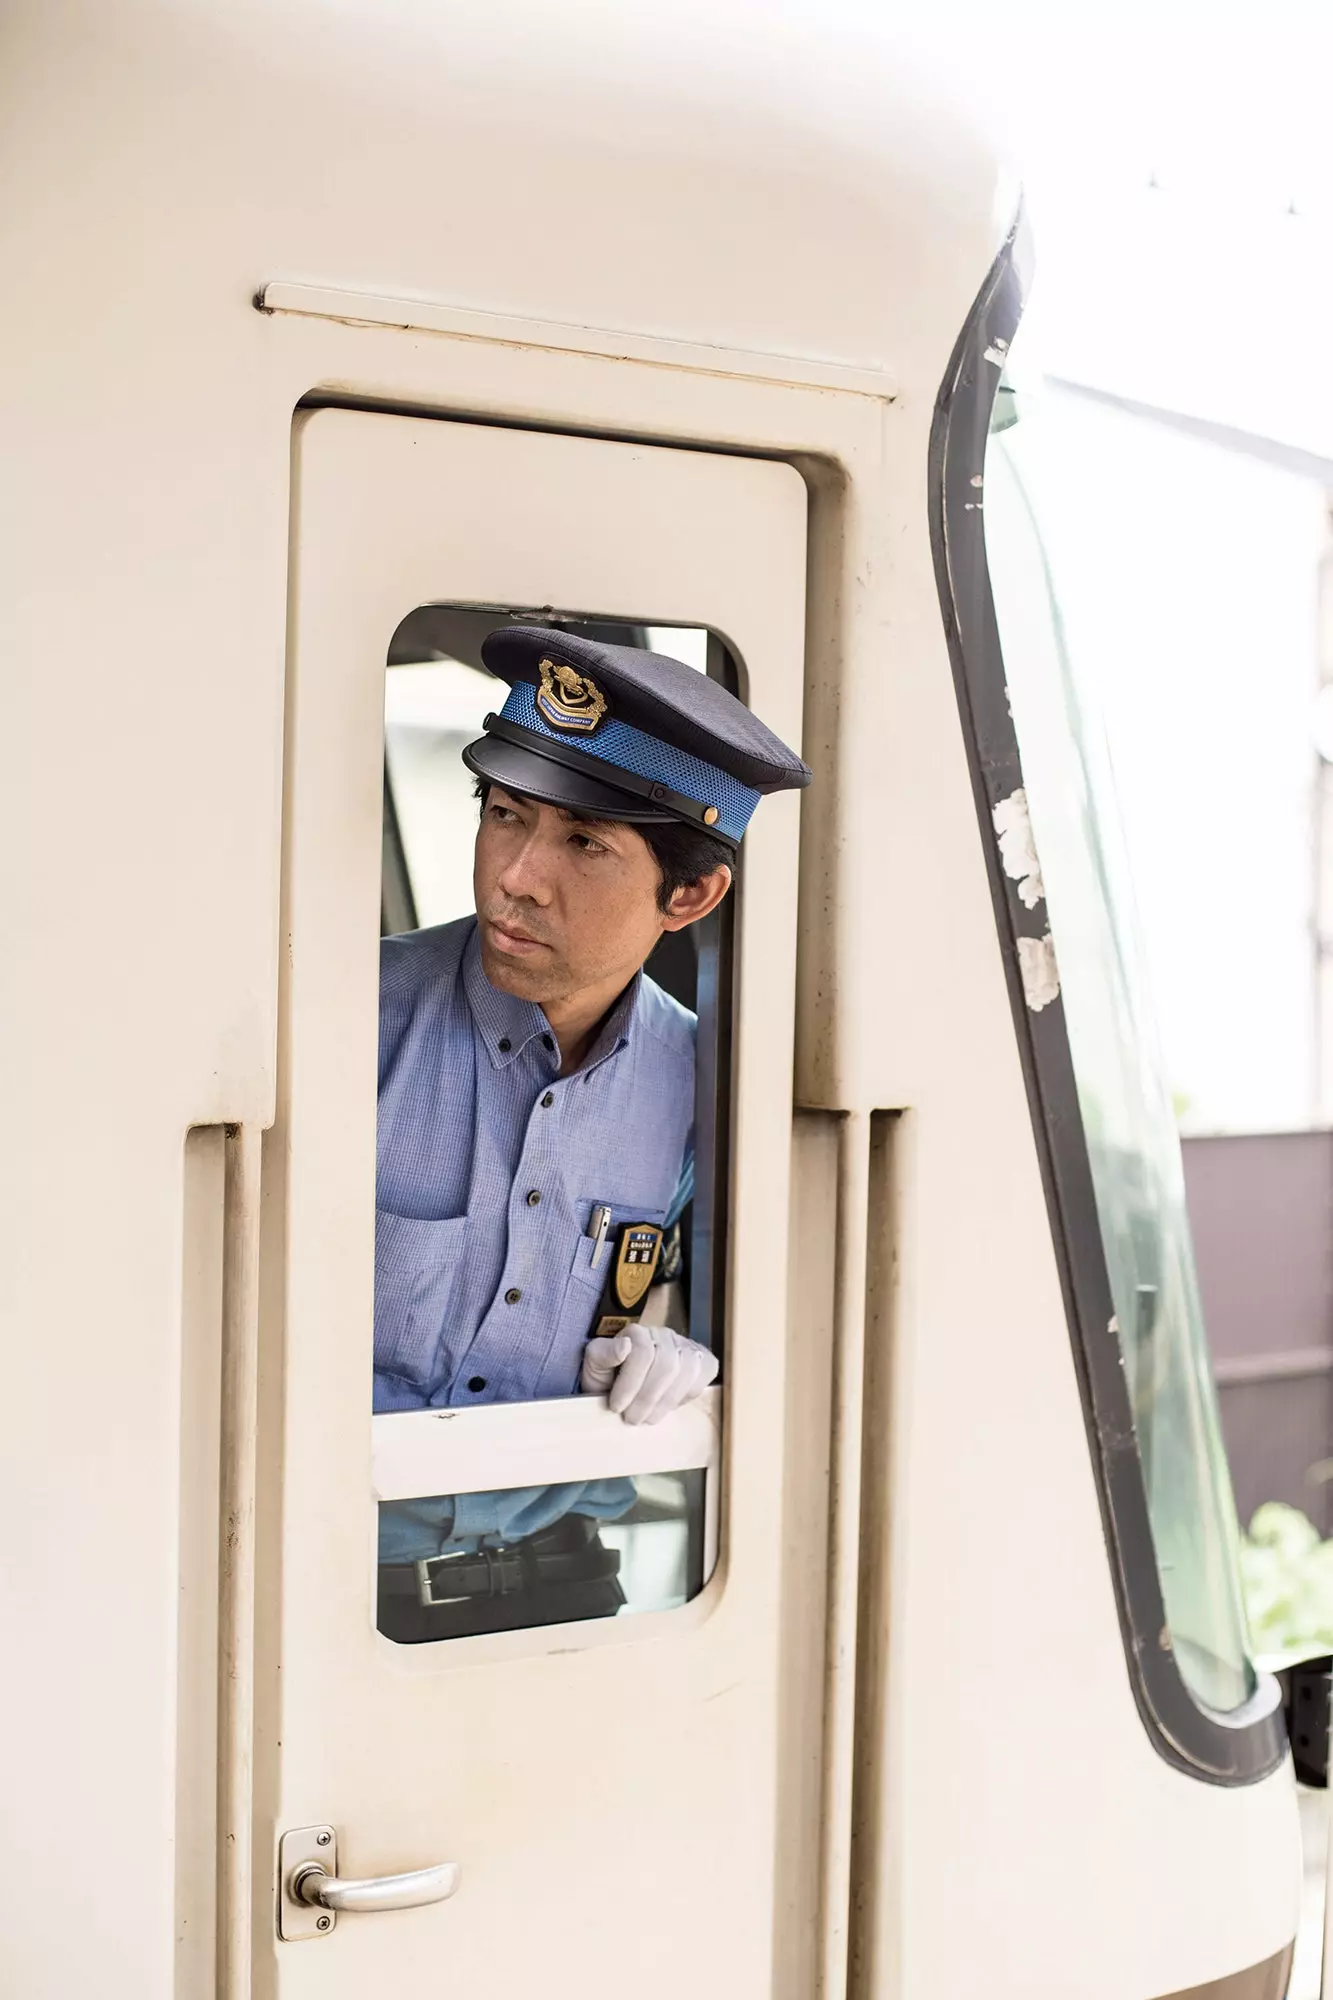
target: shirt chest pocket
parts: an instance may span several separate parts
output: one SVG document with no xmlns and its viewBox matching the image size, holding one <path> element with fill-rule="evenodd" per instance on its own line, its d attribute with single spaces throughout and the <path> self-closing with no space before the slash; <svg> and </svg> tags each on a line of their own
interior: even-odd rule
<svg viewBox="0 0 1333 2000">
<path fill-rule="evenodd" d="M 376 1210 L 376 1236 L 374 1349 L 376 1365 L 423 1387 L 432 1377 L 440 1336 L 447 1319 L 457 1278 L 463 1263 L 467 1229 L 467 1216 L 428 1221 Z"/>
<path fill-rule="evenodd" d="M 576 1240 L 570 1275 L 573 1283 L 598 1294 L 605 1284 L 618 1249 L 620 1231 L 626 1223 L 645 1223 L 662 1226 L 667 1209 L 635 1204 L 602 1203 L 594 1198 L 585 1198 L 577 1208 L 589 1232 Z M 609 1211 L 610 1219 L 601 1243 L 600 1255 L 594 1268 L 593 1258 L 597 1251 L 595 1224 L 598 1211 L 603 1208 Z"/>
<path fill-rule="evenodd" d="M 585 1343 L 594 1328 L 599 1301 L 617 1255 L 619 1230 L 627 1222 L 663 1223 L 666 1210 L 638 1204 L 624 1205 L 584 1198 L 575 1211 L 588 1232 L 576 1237 L 570 1266 L 552 1335 L 532 1394 L 538 1398 L 557 1398 L 577 1392 Z M 596 1265 L 597 1239 L 591 1231 L 598 1209 L 605 1206 L 611 1213 Z"/>
</svg>

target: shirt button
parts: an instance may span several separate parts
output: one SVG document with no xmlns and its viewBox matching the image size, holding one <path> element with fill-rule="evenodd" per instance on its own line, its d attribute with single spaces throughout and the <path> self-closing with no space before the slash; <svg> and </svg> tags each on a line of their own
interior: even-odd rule
<svg viewBox="0 0 1333 2000">
<path fill-rule="evenodd" d="M 467 1386 L 470 1392 L 475 1394 L 483 1392 L 487 1385 L 486 1378 L 477 1375 L 469 1379 Z"/>
<path fill-rule="evenodd" d="M 540 1103 L 542 1108 L 550 1108 L 554 1102 L 554 1093 L 548 1090 L 541 1098 Z"/>
<path fill-rule="evenodd" d="M 549 1034 L 544 1034 L 541 1039 L 544 1047 L 550 1052 L 554 1052 L 555 1044 L 553 1037 Z"/>
<path fill-rule="evenodd" d="M 511 1040 L 505 1036 L 498 1043 L 498 1048 L 500 1052 L 505 1053 L 510 1052 L 512 1045 Z"/>
<path fill-rule="evenodd" d="M 532 1189 L 527 1193 L 526 1200 L 528 1205 L 534 1207 L 540 1203 L 541 1197 L 540 1191 L 536 1189 Z"/>
<path fill-rule="evenodd" d="M 521 1301 L 522 1293 L 520 1288 L 512 1287 L 505 1292 L 505 1303 L 512 1305 L 516 1304 Z"/>
</svg>

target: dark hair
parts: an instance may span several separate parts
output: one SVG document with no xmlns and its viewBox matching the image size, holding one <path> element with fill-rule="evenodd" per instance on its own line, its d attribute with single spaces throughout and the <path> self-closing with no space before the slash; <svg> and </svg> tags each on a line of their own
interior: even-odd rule
<svg viewBox="0 0 1333 2000">
<path fill-rule="evenodd" d="M 707 832 L 700 831 L 682 822 L 638 824 L 631 829 L 641 835 L 652 853 L 659 871 L 657 902 L 660 910 L 666 912 L 676 891 L 725 866 L 735 875 L 736 857 L 727 844 Z M 484 807 L 490 788 L 488 781 L 477 778 L 474 782 L 474 794 Z M 578 813 L 576 817 L 594 824 L 601 817 L 614 824 L 629 824 L 612 820 L 610 816 Z M 525 794 L 509 791 L 508 795 L 523 803 L 532 803 Z"/>
</svg>

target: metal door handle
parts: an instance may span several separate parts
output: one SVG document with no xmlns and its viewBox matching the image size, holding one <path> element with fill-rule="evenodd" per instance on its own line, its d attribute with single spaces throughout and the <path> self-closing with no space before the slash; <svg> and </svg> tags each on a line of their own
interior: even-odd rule
<svg viewBox="0 0 1333 2000">
<path fill-rule="evenodd" d="M 294 1901 L 341 1913 L 402 1910 L 443 1901 L 455 1894 L 460 1878 L 460 1864 L 450 1861 L 410 1872 L 360 1879 L 339 1878 L 318 1862 L 309 1861 L 292 1872 L 288 1891 Z"/>
<path fill-rule="evenodd" d="M 287 1830 L 279 1843 L 277 1928 L 279 1937 L 286 1942 L 330 1937 L 340 1914 L 403 1910 L 443 1901 L 455 1894 L 461 1875 L 459 1864 L 451 1861 L 408 1872 L 361 1879 L 340 1878 L 337 1833 L 333 1825 L 325 1824 Z"/>
</svg>

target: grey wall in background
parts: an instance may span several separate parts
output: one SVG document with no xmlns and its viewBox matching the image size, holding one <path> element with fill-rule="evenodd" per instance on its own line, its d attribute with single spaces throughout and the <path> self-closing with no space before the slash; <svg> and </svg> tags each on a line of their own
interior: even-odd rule
<svg viewBox="0 0 1333 2000">
<path fill-rule="evenodd" d="M 1187 1197 L 1232 1476 L 1242 1524 L 1265 1499 L 1286 1500 L 1309 1514 L 1325 1535 L 1333 1532 L 1333 1478 L 1320 1477 L 1333 1457 L 1333 1133 L 1319 1132 L 1186 1139 L 1183 1143 Z"/>
</svg>

